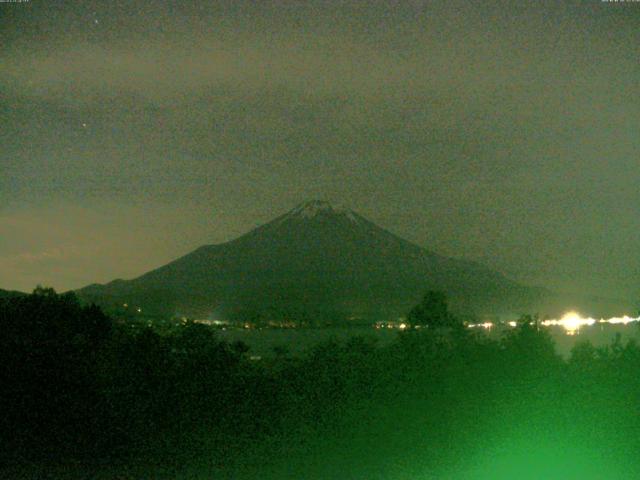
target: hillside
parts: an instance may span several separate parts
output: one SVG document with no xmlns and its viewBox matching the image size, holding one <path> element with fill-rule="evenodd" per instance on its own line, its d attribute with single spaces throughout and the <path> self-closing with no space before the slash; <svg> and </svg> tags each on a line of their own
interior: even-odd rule
<svg viewBox="0 0 640 480">
<path fill-rule="evenodd" d="M 312 200 L 230 242 L 203 246 L 181 258 L 132 280 L 117 280 L 105 285 L 91 285 L 78 292 L 82 298 L 112 308 L 126 304 L 152 314 L 202 316 L 225 319 L 260 315 L 264 318 L 273 318 L 346 320 L 396 318 L 417 302 L 427 288 L 447 291 L 455 310 L 487 314 L 516 313 L 530 310 L 549 295 L 545 290 L 523 286 L 477 263 L 448 258 L 429 251 L 403 239 L 374 224 L 353 211 L 335 208 L 326 202 Z"/>
</svg>

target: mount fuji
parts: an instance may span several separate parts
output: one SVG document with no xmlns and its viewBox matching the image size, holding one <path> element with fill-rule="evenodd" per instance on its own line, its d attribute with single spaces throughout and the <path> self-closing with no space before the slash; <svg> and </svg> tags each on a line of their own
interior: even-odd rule
<svg viewBox="0 0 640 480">
<path fill-rule="evenodd" d="M 117 280 L 104 285 L 91 285 L 78 291 L 80 297 L 109 309 L 126 304 L 140 306 L 145 312 L 166 315 L 182 315 L 226 319 L 254 318 L 295 320 L 307 323 L 391 319 L 404 315 L 429 288 L 447 292 L 454 310 L 482 314 L 518 313 L 532 310 L 548 293 L 545 289 L 527 287 L 510 280 L 501 274 L 474 262 L 444 257 L 420 247 L 389 232 L 349 209 L 337 208 L 327 202 L 314 200 L 306 203 L 234 240 L 222 244 L 206 245 L 170 263 L 131 280 Z"/>
</svg>

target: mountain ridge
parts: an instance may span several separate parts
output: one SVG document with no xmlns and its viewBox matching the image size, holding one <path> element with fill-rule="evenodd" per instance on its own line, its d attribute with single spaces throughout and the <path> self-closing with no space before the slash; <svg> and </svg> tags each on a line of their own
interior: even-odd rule
<svg viewBox="0 0 640 480">
<path fill-rule="evenodd" d="M 26 293 L 18 291 L 12 290 L 8 290 L 0 289 L 0 299 L 9 298 L 13 298 L 27 295 Z"/>
<path fill-rule="evenodd" d="M 449 295 L 454 310 L 485 314 L 514 314 L 530 311 L 551 294 L 543 288 L 524 286 L 476 262 L 445 257 L 403 239 L 349 209 L 336 207 L 325 201 L 313 200 L 301 204 L 271 221 L 227 242 L 202 246 L 179 258 L 131 280 L 116 280 L 104 285 L 91 285 L 77 291 L 81 298 L 103 305 L 136 304 L 149 311 L 172 315 L 204 316 L 231 319 L 246 316 L 329 318 L 336 321 L 352 318 L 398 318 L 417 302 L 426 289 L 441 289 Z"/>
</svg>

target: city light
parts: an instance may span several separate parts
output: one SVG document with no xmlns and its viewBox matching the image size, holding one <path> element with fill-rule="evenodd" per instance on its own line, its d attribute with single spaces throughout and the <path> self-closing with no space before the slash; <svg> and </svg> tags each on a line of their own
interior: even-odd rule
<svg viewBox="0 0 640 480">
<path fill-rule="evenodd" d="M 493 327 L 495 325 L 491 322 L 486 322 L 482 323 L 474 324 L 469 324 L 469 327 L 472 328 L 480 328 L 489 329 Z"/>
<path fill-rule="evenodd" d="M 567 335 L 574 335 L 578 333 L 581 328 L 591 326 L 595 324 L 627 325 L 627 324 L 640 321 L 640 317 L 634 318 L 627 315 L 620 317 L 614 317 L 607 319 L 604 318 L 597 320 L 591 317 L 582 317 L 577 311 L 569 311 L 563 315 L 560 319 L 548 319 L 540 321 L 538 325 L 546 327 L 559 326 L 564 328 Z M 490 329 L 495 325 L 491 322 L 484 322 L 482 323 L 468 324 L 468 328 L 477 328 Z M 519 322 L 513 321 L 509 321 L 504 324 L 513 328 L 517 326 Z"/>
<path fill-rule="evenodd" d="M 580 316 L 580 314 L 574 311 L 570 311 L 564 315 L 560 320 L 545 320 L 540 323 L 544 326 L 561 326 L 565 329 L 567 334 L 572 335 L 576 333 L 581 327 L 593 325 L 597 321 L 592 318 L 584 318 Z"/>
<path fill-rule="evenodd" d="M 599 323 L 619 324 L 623 324 L 625 325 L 631 322 L 635 322 L 640 321 L 640 317 L 636 318 L 632 318 L 626 315 L 622 317 L 615 317 L 607 320 L 601 319 Z"/>
</svg>

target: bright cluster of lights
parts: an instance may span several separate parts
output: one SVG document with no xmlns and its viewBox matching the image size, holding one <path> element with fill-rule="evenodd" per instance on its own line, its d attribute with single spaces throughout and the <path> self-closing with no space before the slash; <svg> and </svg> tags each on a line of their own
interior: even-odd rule
<svg viewBox="0 0 640 480">
<path fill-rule="evenodd" d="M 601 323 L 618 324 L 623 324 L 625 325 L 631 322 L 636 322 L 640 321 L 640 317 L 634 318 L 624 315 L 626 316 L 620 317 L 616 317 L 606 320 L 600 320 Z"/>
<path fill-rule="evenodd" d="M 468 327 L 471 328 L 480 328 L 489 329 L 493 327 L 495 325 L 491 322 L 483 322 L 485 323 L 473 324 L 469 324 Z"/>
<path fill-rule="evenodd" d="M 558 325 L 564 327 L 568 334 L 575 334 L 581 327 L 594 325 L 595 323 L 620 324 L 627 325 L 628 323 L 640 321 L 640 317 L 636 318 L 633 318 L 626 315 L 622 317 L 615 317 L 607 319 L 603 319 L 597 320 L 590 317 L 586 318 L 582 317 L 576 312 L 573 311 L 566 314 L 559 320 L 546 320 L 540 323 L 545 326 L 553 326 Z"/>
<path fill-rule="evenodd" d="M 540 325 L 547 327 L 552 326 L 560 326 L 564 328 L 567 334 L 572 335 L 576 334 L 581 327 L 593 325 L 597 323 L 604 324 L 619 324 L 626 325 L 633 322 L 640 322 L 640 317 L 634 318 L 627 316 L 609 318 L 596 320 L 595 318 L 587 317 L 583 317 L 578 313 L 574 311 L 570 311 L 559 319 L 550 319 L 541 321 Z M 495 323 L 489 322 L 483 322 L 485 323 L 469 324 L 468 328 L 478 328 L 489 329 L 493 327 Z M 517 322 L 511 321 L 506 324 L 512 328 L 517 326 Z"/>
<path fill-rule="evenodd" d="M 580 327 L 593 325 L 597 321 L 592 318 L 584 318 L 580 316 L 577 312 L 572 311 L 565 314 L 561 319 L 557 320 L 545 320 L 541 322 L 541 325 L 546 326 L 562 326 L 568 332 L 576 332 Z"/>
<path fill-rule="evenodd" d="M 418 324 L 417 326 L 412 326 L 403 321 L 400 318 L 398 321 L 378 322 L 374 325 L 376 329 L 396 329 L 403 330 L 411 328 L 419 328 Z"/>
</svg>

